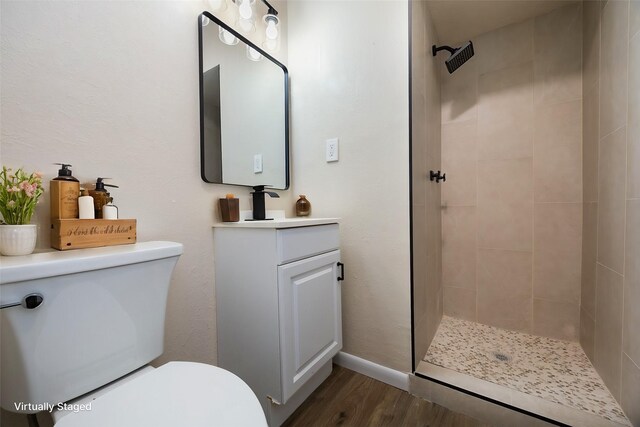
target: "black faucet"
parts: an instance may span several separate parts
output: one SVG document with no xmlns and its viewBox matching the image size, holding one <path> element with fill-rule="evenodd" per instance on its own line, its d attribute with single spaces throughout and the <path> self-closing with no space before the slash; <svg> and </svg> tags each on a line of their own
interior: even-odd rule
<svg viewBox="0 0 640 427">
<path fill-rule="evenodd" d="M 265 186 L 263 185 L 253 186 L 254 191 L 251 193 L 253 200 L 253 220 L 271 220 L 274 218 L 266 218 L 265 201 L 265 194 L 267 194 L 271 197 L 275 198 L 279 198 L 279 195 L 277 193 L 270 191 L 265 191 Z"/>
</svg>

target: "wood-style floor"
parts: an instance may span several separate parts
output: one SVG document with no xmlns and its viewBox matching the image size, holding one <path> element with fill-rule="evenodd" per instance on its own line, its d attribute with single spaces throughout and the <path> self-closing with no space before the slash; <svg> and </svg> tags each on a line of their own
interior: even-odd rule
<svg viewBox="0 0 640 427">
<path fill-rule="evenodd" d="M 403 426 L 472 427 L 487 426 L 480 421 L 411 395 L 404 391 L 342 367 L 334 365 L 332 374 L 326 380 L 294 413 L 285 423 L 285 427 L 302 426 L 380 426 L 399 427 Z"/>
</svg>

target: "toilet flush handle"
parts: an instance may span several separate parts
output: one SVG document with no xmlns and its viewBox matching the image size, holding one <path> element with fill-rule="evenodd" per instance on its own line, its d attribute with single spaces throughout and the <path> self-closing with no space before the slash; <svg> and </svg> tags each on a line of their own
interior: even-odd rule
<svg viewBox="0 0 640 427">
<path fill-rule="evenodd" d="M 38 307 L 42 304 L 43 300 L 43 296 L 38 293 L 27 294 L 20 302 L 11 303 L 0 305 L 0 309 L 3 309 L 17 306 L 21 306 L 26 309 L 34 309 Z"/>
</svg>

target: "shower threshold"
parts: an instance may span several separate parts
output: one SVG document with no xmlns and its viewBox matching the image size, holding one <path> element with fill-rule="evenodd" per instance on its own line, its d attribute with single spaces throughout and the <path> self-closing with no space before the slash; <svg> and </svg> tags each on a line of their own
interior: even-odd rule
<svg viewBox="0 0 640 427">
<path fill-rule="evenodd" d="M 592 426 L 631 426 L 618 404 L 608 390 L 578 343 L 565 341 L 516 332 L 454 318 L 443 316 L 440 326 L 426 354 L 417 367 L 416 373 L 520 409 L 569 425 Z"/>
</svg>

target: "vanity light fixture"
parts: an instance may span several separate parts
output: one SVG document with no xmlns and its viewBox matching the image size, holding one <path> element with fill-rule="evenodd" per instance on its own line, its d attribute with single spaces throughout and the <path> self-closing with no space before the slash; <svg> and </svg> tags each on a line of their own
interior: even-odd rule
<svg viewBox="0 0 640 427">
<path fill-rule="evenodd" d="M 277 51 L 279 47 L 280 36 L 278 12 L 274 7 L 265 0 L 262 0 L 268 8 L 267 14 L 263 16 L 263 21 L 265 25 L 265 41 L 263 45 L 267 50 L 272 51 Z"/>
</svg>

